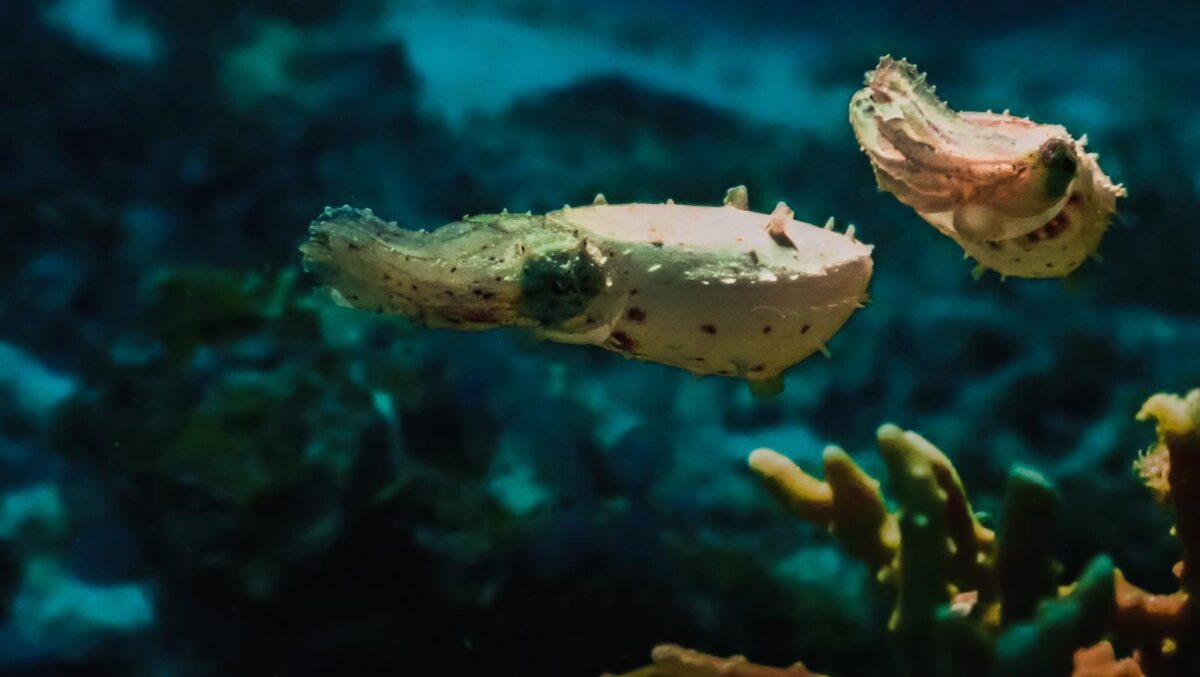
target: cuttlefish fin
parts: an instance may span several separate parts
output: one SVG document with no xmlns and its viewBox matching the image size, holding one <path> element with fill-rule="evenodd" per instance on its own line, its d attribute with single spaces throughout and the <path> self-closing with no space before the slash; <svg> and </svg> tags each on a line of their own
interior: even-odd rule
<svg viewBox="0 0 1200 677">
<path fill-rule="evenodd" d="M 751 394 L 755 397 L 764 399 L 773 397 L 781 393 L 784 388 L 784 384 L 782 374 L 778 374 L 772 377 L 764 379 L 747 379 Z"/>
</svg>

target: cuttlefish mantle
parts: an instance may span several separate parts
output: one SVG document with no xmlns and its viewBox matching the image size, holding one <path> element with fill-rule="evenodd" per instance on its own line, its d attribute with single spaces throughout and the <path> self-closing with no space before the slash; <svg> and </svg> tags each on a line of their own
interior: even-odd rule
<svg viewBox="0 0 1200 677">
<path fill-rule="evenodd" d="M 956 242 L 983 266 L 1011 276 L 1039 278 L 1066 276 L 1095 253 L 1116 208 L 1116 198 L 1127 195 L 1123 186 L 1113 184 L 1099 167 L 1096 155 L 1085 151 L 1086 136 L 1076 140 L 1060 125 L 1040 124 L 1005 113 L 955 112 L 937 97 L 925 77 L 910 63 L 885 56 L 850 102 L 850 120 L 861 147 L 869 157 L 880 188 L 886 190 Z"/>
<path fill-rule="evenodd" d="M 477 330 L 506 326 L 521 327 L 541 337 L 566 343 L 595 345 L 631 357 L 685 369 L 697 375 L 713 374 L 747 379 L 758 393 L 776 390 L 783 370 L 820 350 L 864 302 L 872 270 L 871 247 L 847 234 L 797 221 L 783 202 L 770 215 L 748 211 L 744 186 L 730 190 L 722 207 L 663 204 L 607 204 L 602 195 L 590 206 L 569 207 L 543 215 L 503 213 L 468 217 L 430 232 L 407 230 L 381 220 L 368 209 L 329 208 L 310 225 L 310 239 L 301 247 L 306 269 L 322 276 L 336 302 L 366 311 L 404 315 L 431 327 Z"/>
</svg>

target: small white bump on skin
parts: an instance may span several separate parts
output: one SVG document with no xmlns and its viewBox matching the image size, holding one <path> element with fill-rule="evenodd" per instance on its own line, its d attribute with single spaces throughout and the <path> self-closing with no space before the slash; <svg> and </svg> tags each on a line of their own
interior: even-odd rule
<svg viewBox="0 0 1200 677">
<path fill-rule="evenodd" d="M 726 206 L 745 211 L 749 209 L 748 200 L 748 191 L 744 184 L 728 189 L 723 204 Z"/>
</svg>

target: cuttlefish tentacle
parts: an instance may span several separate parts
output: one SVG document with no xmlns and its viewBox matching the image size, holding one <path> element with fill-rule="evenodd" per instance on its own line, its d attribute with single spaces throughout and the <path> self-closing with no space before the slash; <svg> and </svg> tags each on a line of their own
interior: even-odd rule
<svg viewBox="0 0 1200 677">
<path fill-rule="evenodd" d="M 749 211 L 744 188 L 731 190 L 723 207 L 708 207 L 667 204 L 607 204 L 606 200 L 539 215 L 496 214 L 468 217 L 430 232 L 406 230 L 381 220 L 369 211 L 346 207 L 326 210 L 310 227 L 310 240 L 302 247 L 306 269 L 321 274 L 337 302 L 354 308 L 409 316 L 429 326 L 473 330 L 512 325 L 559 342 L 597 345 L 624 355 L 682 368 L 694 373 L 746 377 L 760 393 L 773 391 L 783 370 L 822 348 L 865 299 L 872 268 L 870 248 L 849 235 L 799 222 L 782 202 L 771 215 Z"/>
<path fill-rule="evenodd" d="M 1116 207 L 1116 199 L 1125 195 L 1124 187 L 1114 185 L 1098 166 L 1095 155 L 1084 151 L 1085 139 L 1076 140 L 1060 125 L 1040 124 L 1004 113 L 955 112 L 936 96 L 934 89 L 911 63 L 886 57 L 867 75 L 866 86 L 852 97 L 849 118 L 863 151 L 869 156 L 879 185 L 963 247 L 965 251 L 983 265 L 1007 275 L 1026 277 L 1056 277 L 1070 273 L 1095 251 Z"/>
</svg>

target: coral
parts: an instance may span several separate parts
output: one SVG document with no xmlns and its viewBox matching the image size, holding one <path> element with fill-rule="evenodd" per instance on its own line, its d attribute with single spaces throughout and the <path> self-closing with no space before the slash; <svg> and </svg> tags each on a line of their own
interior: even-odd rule
<svg viewBox="0 0 1200 677">
<path fill-rule="evenodd" d="M 10 489 L 0 499 L 0 542 L 5 542 L 18 554 L 27 558 L 58 546 L 68 538 L 67 514 L 59 490 L 54 485 L 40 485 L 16 490 Z"/>
<path fill-rule="evenodd" d="M 1167 501 L 1173 509 L 1175 524 L 1173 531 L 1182 546 L 1183 560 L 1174 568 L 1181 584 L 1178 591 L 1168 595 L 1151 594 L 1132 584 L 1118 573 L 1116 580 L 1117 598 L 1114 630 L 1119 637 L 1136 647 L 1135 658 L 1149 675 L 1194 675 L 1200 666 L 1200 611 L 1195 604 L 1200 591 L 1200 388 L 1182 397 L 1160 394 L 1149 399 L 1138 414 L 1139 420 L 1156 420 L 1158 440 L 1154 449 L 1138 463 L 1144 474 L 1147 463 L 1158 466 L 1158 471 L 1146 482 L 1156 496 Z M 1165 492 L 1159 478 L 1166 476 Z"/>
<path fill-rule="evenodd" d="M 0 400 L 11 400 L 14 408 L 25 419 L 39 425 L 47 420 L 56 407 L 72 394 L 78 386 L 71 377 L 57 373 L 38 362 L 35 357 L 8 343 L 0 342 Z"/>
<path fill-rule="evenodd" d="M 1088 648 L 1078 651 L 1075 656 L 1073 677 L 1142 677 L 1143 673 L 1133 658 L 1125 658 L 1118 660 L 1115 656 L 1114 649 L 1110 642 L 1105 641 Z"/>
<path fill-rule="evenodd" d="M 609 205 L 600 195 L 592 206 L 569 208 L 542 215 L 508 213 L 468 217 L 430 233 L 407 231 L 379 220 L 369 210 L 329 209 L 311 225 L 311 238 L 303 247 L 306 268 L 324 274 L 338 303 L 364 310 L 409 315 L 430 326 L 475 330 L 501 326 L 522 326 L 540 336 L 565 343 L 597 345 L 628 356 L 686 369 L 694 373 L 744 377 L 765 391 L 775 386 L 781 371 L 820 350 L 863 302 L 872 270 L 871 248 L 856 241 L 850 229 L 845 235 L 797 221 L 783 202 L 769 215 L 749 211 L 745 188 L 730 189 L 722 208 L 662 204 Z"/>
<path fill-rule="evenodd" d="M 86 656 L 99 646 L 109 645 L 120 639 L 140 638 L 155 624 L 157 613 L 149 585 L 142 582 L 92 582 L 73 568 L 70 553 L 70 544 L 78 540 L 80 530 L 72 522 L 62 491 L 54 484 L 42 484 L 13 490 L 0 496 L 0 555 L 11 559 L 12 590 L 3 590 L 4 608 L 11 612 L 13 640 L 24 650 L 77 659 Z M 9 667 L 10 656 L 0 651 L 0 672 Z"/>
<path fill-rule="evenodd" d="M 401 408 L 414 380 L 407 362 L 397 355 L 386 369 L 363 370 L 336 347 L 341 339 L 333 331 L 353 332 L 354 324 L 328 318 L 328 312 L 347 313 L 313 301 L 295 288 L 295 269 L 268 277 L 213 270 L 184 269 L 162 272 L 155 281 L 141 331 L 121 338 L 109 354 L 98 358 L 89 384 L 63 405 L 56 423 L 57 446 L 70 458 L 85 459 L 108 472 L 112 492 L 131 522 L 142 529 L 148 547 L 183 553 L 187 543 L 208 553 L 203 561 L 183 555 L 170 566 L 227 577 L 251 595 L 266 595 L 293 564 L 324 550 L 337 535 L 352 486 L 361 491 L 360 468 L 376 453 L 391 464 L 397 451 L 386 408 Z M 152 495 L 160 510 L 145 512 L 146 495 Z M 136 408 L 117 404 L 127 400 L 140 403 Z"/>
<path fill-rule="evenodd" d="M 156 612 L 149 586 L 137 583 L 104 584 L 87 581 L 63 569 L 54 556 L 37 557 L 26 564 L 21 582 L 12 599 L 13 616 L 22 620 L 17 632 L 23 641 L 64 656 L 87 655 L 95 646 L 119 637 L 132 636 L 149 631 L 155 623 Z"/>
<path fill-rule="evenodd" d="M 803 664 L 797 663 L 786 668 L 774 668 L 751 664 L 742 656 L 723 658 L 711 656 L 674 645 L 659 645 L 652 653 L 652 665 L 625 674 L 619 677 L 823 677 L 806 669 Z"/>
<path fill-rule="evenodd" d="M 879 185 L 955 241 L 982 266 L 1007 275 L 1023 277 L 1059 277 L 1069 274 L 1096 250 L 1125 188 L 1113 184 L 1097 165 L 1097 156 L 1084 151 L 1086 137 L 1076 140 L 1061 126 L 1040 124 L 1004 113 L 956 113 L 937 97 L 927 79 L 906 61 L 884 57 L 850 103 L 850 119 L 859 142 L 870 159 Z"/>
<path fill-rule="evenodd" d="M 763 447 L 750 454 L 749 465 L 780 504 L 801 519 L 826 527 L 846 552 L 865 563 L 880 585 L 894 593 L 895 605 L 888 625 L 894 654 L 903 675 L 949 677 L 966 674 L 1119 677 L 1194 675 L 1200 666 L 1200 619 L 1194 603 L 1200 580 L 1200 389 L 1182 397 L 1160 394 L 1148 399 L 1137 418 L 1158 421 L 1158 445 L 1137 464 L 1154 467 L 1147 484 L 1175 508 L 1175 532 L 1183 548 L 1184 559 L 1176 568 L 1181 590 L 1169 595 L 1150 594 L 1130 583 L 1105 554 L 1093 558 L 1073 584 L 1062 586 L 1053 553 L 1053 522 L 1061 501 L 1052 483 L 1036 472 L 1019 466 L 1010 471 L 999 534 L 984 525 L 972 508 L 958 474 L 946 456 L 922 436 L 889 424 L 878 429 L 877 439 L 897 505 L 890 511 L 878 484 L 841 449 L 831 446 L 824 451 L 824 480 L 811 476 L 781 454 Z M 654 650 L 654 664 L 626 677 L 703 677 L 709 675 L 807 675 L 803 668 L 776 669 L 750 664 L 741 658 L 723 660 L 665 645 Z M 1118 660 L 1108 635 L 1121 646 L 1134 647 L 1133 655 Z"/>
</svg>

